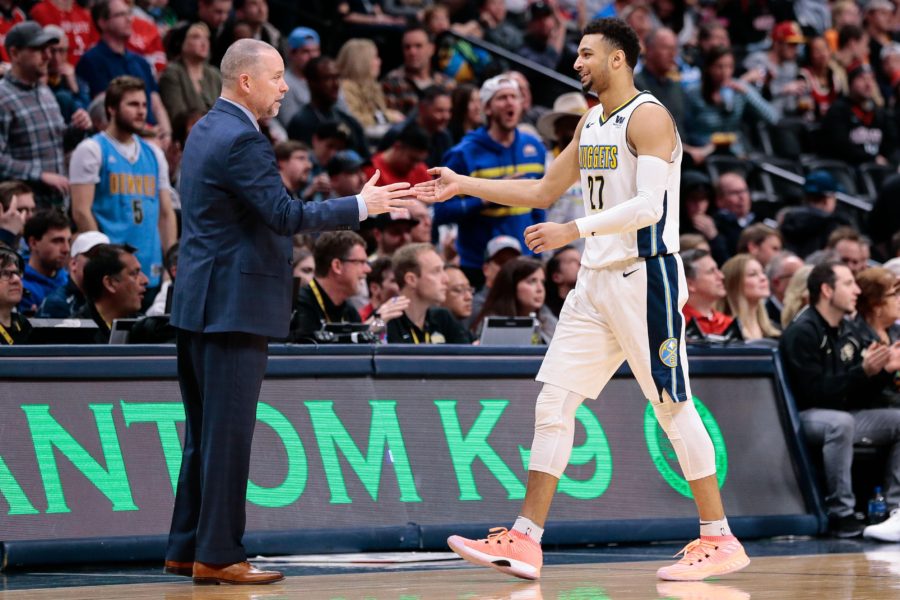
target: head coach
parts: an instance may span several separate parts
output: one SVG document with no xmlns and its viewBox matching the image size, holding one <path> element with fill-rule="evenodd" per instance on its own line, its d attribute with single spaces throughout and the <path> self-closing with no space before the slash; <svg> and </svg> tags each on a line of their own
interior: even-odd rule
<svg viewBox="0 0 900 600">
<path fill-rule="evenodd" d="M 264 42 L 243 38 L 230 46 L 221 61 L 222 94 L 211 110 L 193 127 L 183 152 L 181 187 L 183 228 L 171 320 L 177 329 L 178 374 L 186 416 L 185 442 L 166 557 L 165 572 L 193 577 L 195 583 L 269 583 L 283 579 L 281 572 L 259 570 L 248 563 L 242 543 L 250 456 L 259 392 L 266 368 L 268 338 L 284 338 L 288 333 L 291 299 L 291 235 L 299 232 L 357 228 L 362 219 L 408 205 L 406 182 L 376 188 L 377 172 L 357 196 L 306 204 L 292 199 L 282 183 L 273 149 L 259 129 L 258 119 L 275 116 L 288 87 L 284 79 L 284 64 L 277 50 Z"/>
</svg>

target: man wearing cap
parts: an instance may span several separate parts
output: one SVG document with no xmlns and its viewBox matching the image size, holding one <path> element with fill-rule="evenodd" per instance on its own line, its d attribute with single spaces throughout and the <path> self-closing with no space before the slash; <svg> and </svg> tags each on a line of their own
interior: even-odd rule
<svg viewBox="0 0 900 600">
<path fill-rule="evenodd" d="M 772 48 L 767 51 L 754 52 L 745 59 L 744 66 L 747 71 L 755 69 L 766 74 L 761 83 L 761 89 L 781 116 L 793 115 L 797 109 L 797 98 L 807 92 L 807 82 L 800 77 L 797 59 L 799 47 L 805 40 L 799 25 L 793 21 L 783 21 L 775 26 L 772 31 Z"/>
<path fill-rule="evenodd" d="M 459 173 L 482 179 L 539 179 L 545 172 L 546 153 L 542 142 L 538 138 L 517 129 L 523 110 L 517 82 L 507 76 L 502 75 L 487 80 L 479 92 L 488 124 L 469 133 L 445 155 L 445 165 Z M 457 246 L 461 266 L 475 287 L 480 287 L 484 280 L 482 269 L 487 242 L 498 235 L 513 236 L 524 247 L 523 233 L 526 227 L 545 221 L 545 211 L 541 209 L 499 206 L 471 196 L 456 197 L 434 206 L 436 225 L 459 223 Z"/>
<path fill-rule="evenodd" d="M 53 93 L 58 103 L 65 122 L 74 124 L 86 129 L 90 128 L 91 123 L 87 108 L 90 103 L 90 98 L 86 84 L 75 76 L 74 68 L 67 60 L 69 44 L 68 39 L 63 29 L 55 25 L 46 25 L 43 30 L 58 38 L 59 42 L 51 46 L 51 54 L 48 64 L 47 84 Z"/>
<path fill-rule="evenodd" d="M 367 179 L 363 170 L 364 161 L 354 150 L 345 150 L 337 153 L 328 163 L 327 170 L 332 191 L 332 197 L 338 197 L 353 196 L 359 193 Z"/>
<path fill-rule="evenodd" d="M 517 238 L 506 235 L 500 235 L 490 240 L 485 247 L 484 262 L 482 266 L 482 276 L 483 286 L 479 289 L 473 284 L 476 290 L 472 300 L 472 310 L 470 316 L 464 324 L 468 327 L 480 313 L 496 277 L 506 262 L 522 255 L 522 246 Z"/>
<path fill-rule="evenodd" d="M 808 174 L 803 186 L 804 196 L 804 206 L 792 207 L 785 212 L 780 229 L 783 235 L 785 248 L 801 257 L 805 257 L 818 250 L 824 248 L 830 234 L 839 227 L 851 224 L 841 215 L 834 212 L 837 204 L 836 193 L 841 189 L 831 174 L 823 170 L 818 170 Z"/>
<path fill-rule="evenodd" d="M 877 105 L 875 99 L 877 84 L 871 66 L 864 63 L 858 63 L 847 69 L 848 95 L 837 98 L 823 118 L 821 130 L 823 154 L 855 166 L 868 162 L 874 162 L 884 165 L 896 162 L 896 142 L 895 123 L 889 119 L 885 109 Z"/>
<path fill-rule="evenodd" d="M 381 82 L 387 106 L 408 116 L 416 108 L 425 90 L 431 86 L 438 85 L 450 90 L 455 85 L 455 81 L 446 75 L 432 70 L 432 61 L 435 51 L 435 46 L 426 29 L 421 25 L 416 24 L 407 28 L 402 37 L 403 64 L 388 72 Z"/>
<path fill-rule="evenodd" d="M 68 269 L 69 279 L 65 285 L 57 288 L 48 294 L 39 308 L 37 316 L 41 318 L 71 318 L 82 312 L 86 304 L 83 286 L 83 278 L 84 268 L 90 258 L 91 250 L 100 244 L 109 244 L 110 240 L 106 235 L 98 231 L 87 231 L 78 235 L 72 243 L 70 253 Z"/>
<path fill-rule="evenodd" d="M 308 84 L 310 93 L 310 101 L 297 112 L 290 121 L 287 128 L 290 138 L 309 143 L 318 126 L 326 122 L 335 121 L 344 124 L 350 131 L 349 146 L 365 159 L 369 158 L 370 154 L 364 131 L 359 121 L 338 106 L 340 91 L 340 80 L 336 62 L 328 56 L 319 56 L 309 60 L 304 68 L 304 76 Z"/>
<path fill-rule="evenodd" d="M 412 242 L 411 233 L 412 228 L 418 224 L 418 220 L 412 218 L 408 210 L 403 210 L 379 215 L 374 218 L 374 235 L 377 246 L 376 252 L 369 257 L 370 261 L 393 256 L 396 251 Z"/>
<path fill-rule="evenodd" d="M 565 40 L 565 27 L 552 5 L 539 0 L 530 5 L 528 11 L 529 18 L 526 27 L 524 42 L 518 53 L 523 57 L 554 70 L 559 62 Z"/>
<path fill-rule="evenodd" d="M 65 123 L 54 95 L 41 81 L 47 74 L 51 46 L 59 40 L 51 34 L 44 32 L 40 25 L 32 21 L 26 21 L 15 26 L 6 34 L 5 45 L 11 61 L 11 69 L 0 81 L 0 180 L 16 179 L 26 182 L 35 192 L 35 199 L 39 207 L 60 206 L 69 190 L 69 183 L 65 173 L 63 146 Z"/>
<path fill-rule="evenodd" d="M 303 72 L 307 62 L 321 55 L 319 34 L 314 30 L 306 27 L 296 27 L 287 38 L 289 68 L 285 71 L 284 78 L 289 88 L 285 95 L 277 118 L 281 124 L 287 128 L 293 116 L 306 104 L 310 102 L 310 90 Z"/>
</svg>

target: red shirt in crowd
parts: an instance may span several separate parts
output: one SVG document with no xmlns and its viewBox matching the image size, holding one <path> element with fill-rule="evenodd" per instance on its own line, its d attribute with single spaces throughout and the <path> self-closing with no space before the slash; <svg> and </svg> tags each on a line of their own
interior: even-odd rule
<svg viewBox="0 0 900 600">
<path fill-rule="evenodd" d="M 388 166 L 384 158 L 384 153 L 380 152 L 373 156 L 371 164 L 364 167 L 364 171 L 367 178 L 371 178 L 377 168 L 381 173 L 380 179 L 377 185 L 382 186 L 400 182 L 407 182 L 413 185 L 432 180 L 431 176 L 427 172 L 427 167 L 424 162 L 417 162 L 407 174 L 399 174 L 391 170 Z"/>
<path fill-rule="evenodd" d="M 26 20 L 25 14 L 19 7 L 12 6 L 10 11 L 6 11 L 0 8 L 0 60 L 7 63 L 10 60 L 5 47 L 5 34 L 15 25 Z"/>
<path fill-rule="evenodd" d="M 703 315 L 690 306 L 690 304 L 684 304 L 683 313 L 687 324 L 693 319 L 697 324 L 703 333 L 721 335 L 730 326 L 734 319 L 730 316 L 724 314 L 724 313 L 713 310 L 710 316 Z"/>
<path fill-rule="evenodd" d="M 49 0 L 43 0 L 32 8 L 30 12 L 31 18 L 43 26 L 52 24 L 60 27 L 66 32 L 69 42 L 69 53 L 68 60 L 71 65 L 76 65 L 82 55 L 99 41 L 99 35 L 94 27 L 89 11 L 81 7 L 73 1 L 70 11 L 63 11 Z"/>
<path fill-rule="evenodd" d="M 126 45 L 127 49 L 145 58 L 153 68 L 157 77 L 162 73 L 167 63 L 166 56 L 159 30 L 155 23 L 137 15 L 133 15 L 132 24 L 133 32 Z"/>
</svg>

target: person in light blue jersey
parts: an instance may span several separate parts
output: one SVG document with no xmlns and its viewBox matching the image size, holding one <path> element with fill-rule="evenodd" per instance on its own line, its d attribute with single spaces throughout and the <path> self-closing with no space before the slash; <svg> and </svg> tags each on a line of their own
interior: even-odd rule
<svg viewBox="0 0 900 600">
<path fill-rule="evenodd" d="M 144 141 L 139 135 L 146 125 L 147 109 L 144 82 L 132 76 L 119 76 L 112 81 L 106 93 L 105 106 L 109 120 L 106 130 L 82 142 L 73 154 L 70 166 L 73 218 L 79 231 L 99 230 L 104 232 L 114 244 L 129 244 L 137 249 L 136 255 L 148 280 L 148 303 L 161 285 L 162 255 L 176 240 L 176 219 L 172 205 L 167 163 L 160 149 Z"/>
</svg>

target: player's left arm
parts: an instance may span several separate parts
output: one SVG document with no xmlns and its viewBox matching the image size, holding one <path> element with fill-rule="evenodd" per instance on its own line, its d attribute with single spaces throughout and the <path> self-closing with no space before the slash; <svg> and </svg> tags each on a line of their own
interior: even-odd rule
<svg viewBox="0 0 900 600">
<path fill-rule="evenodd" d="M 666 109 L 656 103 L 645 103 L 637 108 L 629 120 L 627 138 L 638 155 L 636 176 L 637 182 L 637 195 L 618 205 L 563 224 L 543 223 L 528 227 L 525 231 L 525 242 L 533 252 L 549 251 L 571 243 L 579 237 L 625 233 L 638 230 L 661 220 L 669 167 L 676 143 L 674 122 Z"/>
</svg>

